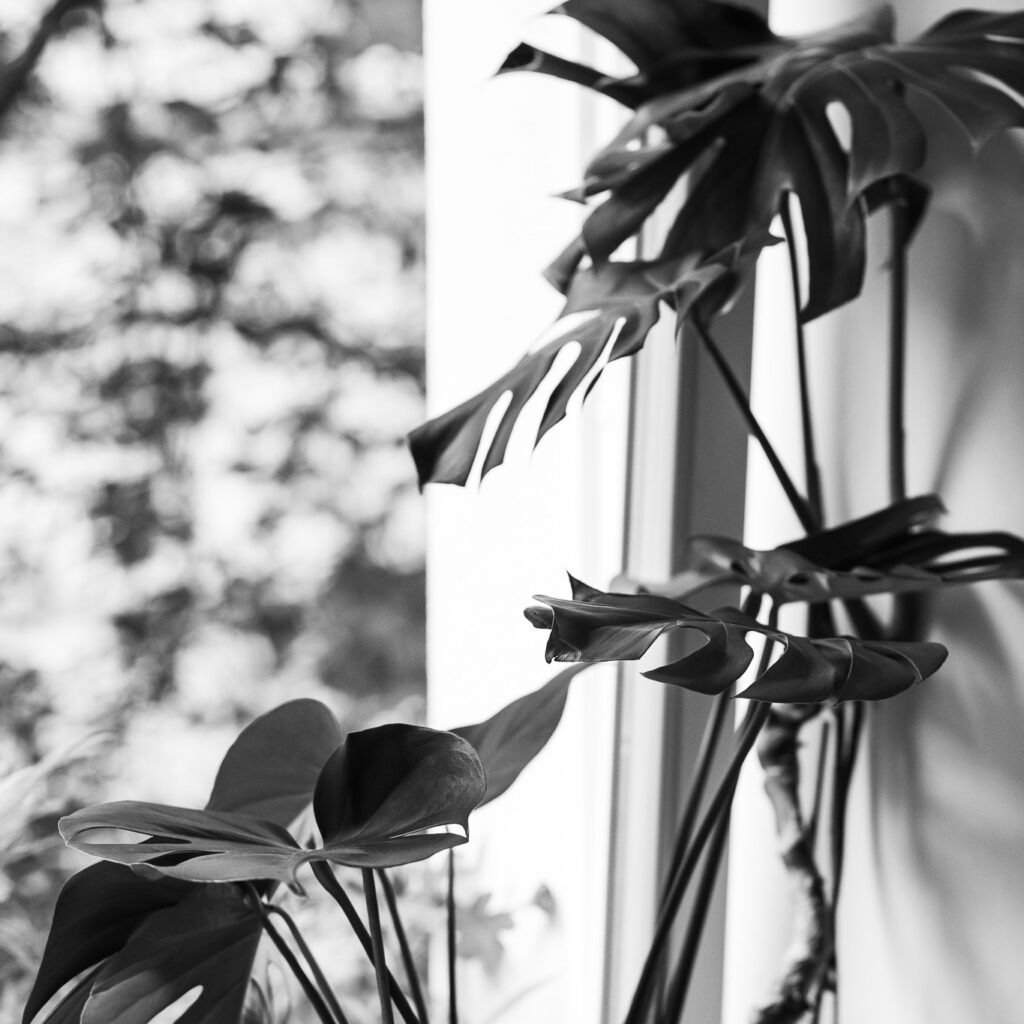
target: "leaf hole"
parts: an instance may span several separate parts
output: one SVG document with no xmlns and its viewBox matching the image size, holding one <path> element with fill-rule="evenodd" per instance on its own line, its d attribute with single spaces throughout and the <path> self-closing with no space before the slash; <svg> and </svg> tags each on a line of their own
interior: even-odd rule
<svg viewBox="0 0 1024 1024">
<path fill-rule="evenodd" d="M 838 144 L 846 153 L 850 153 L 852 142 L 852 120 L 849 112 L 845 105 L 838 101 L 832 101 L 825 106 L 825 114 Z"/>
<path fill-rule="evenodd" d="M 150 1019 L 148 1024 L 173 1024 L 184 1016 L 187 1012 L 201 997 L 203 990 L 203 986 L 195 986 Z"/>
</svg>

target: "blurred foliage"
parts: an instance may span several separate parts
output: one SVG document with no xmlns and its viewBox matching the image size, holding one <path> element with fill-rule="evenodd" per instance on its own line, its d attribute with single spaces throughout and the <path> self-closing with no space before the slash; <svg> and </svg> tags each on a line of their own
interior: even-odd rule
<svg viewBox="0 0 1024 1024">
<path fill-rule="evenodd" d="M 421 506 L 403 437 L 422 417 L 423 141 L 419 5 L 409 0 L 15 0 L 0 15 L 0 572 L 0 779 L 15 779 L 23 812 L 3 817 L 0 852 L 0 1023 L 16 1019 L 57 886 L 78 860 L 61 848 L 52 822 L 73 806 L 118 794 L 187 804 L 208 788 L 217 759 L 239 723 L 297 691 L 326 699 L 351 726 L 421 712 L 424 662 L 424 590 Z M 100 729 L 109 740 L 70 754 L 72 740 Z"/>
</svg>

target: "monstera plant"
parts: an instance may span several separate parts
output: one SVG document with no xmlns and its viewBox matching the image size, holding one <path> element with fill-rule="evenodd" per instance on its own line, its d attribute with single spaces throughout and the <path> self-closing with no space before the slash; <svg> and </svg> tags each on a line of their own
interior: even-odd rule
<svg viewBox="0 0 1024 1024">
<path fill-rule="evenodd" d="M 918 175 L 936 132 L 963 131 L 977 149 L 995 133 L 1024 124 L 1024 14 L 955 13 L 911 41 L 897 41 L 887 7 L 830 32 L 796 40 L 779 36 L 751 9 L 707 0 L 568 0 L 558 10 L 616 45 L 636 70 L 619 78 L 522 44 L 501 69 L 555 75 L 610 97 L 628 110 L 623 128 L 592 160 L 569 199 L 593 206 L 578 234 L 545 272 L 566 303 L 552 337 L 482 392 L 414 431 L 409 440 L 422 483 L 466 484 L 478 459 L 484 475 L 502 463 L 519 416 L 568 344 L 580 351 L 555 385 L 541 419 L 537 440 L 564 418 L 570 398 L 609 361 L 637 354 L 665 311 L 705 347 L 800 521 L 806 535 L 764 552 L 727 537 L 692 537 L 677 575 L 662 581 L 625 580 L 609 593 L 572 579 L 569 597 L 545 597 L 526 611 L 531 624 L 549 632 L 547 658 L 574 665 L 482 724 L 444 731 L 399 724 L 350 734 L 316 701 L 294 700 L 248 726 L 228 753 L 203 811 L 123 801 L 80 810 L 61 822 L 66 842 L 104 860 L 73 877 L 62 892 L 24 1023 L 141 1024 L 194 989 L 200 993 L 179 1018 L 187 1024 L 228 1024 L 269 1018 L 250 981 L 258 943 L 265 934 L 294 972 L 320 1021 L 342 1024 L 349 1019 L 278 896 L 315 878 L 336 901 L 376 970 L 382 1020 L 426 1024 L 429 1006 L 408 947 L 388 870 L 466 843 L 470 811 L 501 794 L 549 739 L 562 713 L 571 679 L 587 663 L 640 658 L 663 635 L 690 635 L 690 653 L 645 673 L 655 684 L 684 687 L 715 700 L 665 880 L 656 928 L 625 1024 L 673 1024 L 681 1017 L 722 852 L 740 765 L 756 745 L 776 815 L 785 865 L 800 895 L 792 943 L 777 984 L 756 1014 L 760 1024 L 816 1020 L 837 979 L 834 932 L 842 869 L 846 799 L 860 743 L 865 702 L 889 699 L 933 675 L 947 653 L 929 639 L 920 596 L 937 588 L 1024 575 L 1024 540 L 1004 533 L 956 534 L 938 528 L 944 508 L 938 496 L 906 494 L 903 420 L 907 258 L 916 227 L 928 211 L 929 191 Z M 889 506 L 851 522 L 825 522 L 802 325 L 858 298 L 865 275 L 866 220 L 874 214 L 890 225 Z M 743 385 L 715 340 L 716 319 L 749 282 L 762 249 L 779 243 L 789 249 L 802 409 L 805 489 L 799 490 L 752 411 Z M 829 719 L 813 785 L 801 786 L 800 731 L 819 715 Z M 670 203 L 671 226 L 658 253 L 640 258 L 624 255 L 624 246 Z M 404 984 L 386 966 L 377 888 L 381 886 L 403 954 Z M 361 871 L 365 924 L 334 870 L 339 864 Z M 740 607 L 706 608 L 701 593 L 725 582 L 741 592 Z M 794 603 L 807 606 L 803 632 L 780 629 L 779 608 Z M 480 451 L 490 413 L 504 395 L 512 395 L 485 450 Z M 748 700 L 746 718 L 734 733 L 727 728 L 734 696 Z M 724 774 L 712 783 L 711 767 L 724 744 L 730 749 Z M 891 622 L 867 598 L 893 595 Z M 456 1019 L 456 992 L 451 983 L 449 1020 Z M 449 898 L 449 953 L 455 943 Z"/>
</svg>

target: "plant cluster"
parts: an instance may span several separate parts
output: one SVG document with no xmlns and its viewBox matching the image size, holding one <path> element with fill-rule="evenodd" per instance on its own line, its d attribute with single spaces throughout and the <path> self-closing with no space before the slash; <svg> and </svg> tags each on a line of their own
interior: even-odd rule
<svg viewBox="0 0 1024 1024">
<path fill-rule="evenodd" d="M 539 437 L 564 418 L 570 395 L 594 382 L 605 362 L 639 352 L 665 304 L 708 352 L 807 534 L 772 551 L 752 551 L 735 538 L 693 537 L 676 577 L 604 592 L 573 579 L 570 598 L 547 597 L 526 612 L 533 625 L 548 631 L 547 660 L 580 663 L 639 659 L 660 636 L 688 632 L 700 645 L 646 676 L 714 697 L 715 703 L 666 874 L 655 933 L 625 1023 L 676 1022 L 683 1011 L 712 888 L 719 869 L 739 767 L 756 746 L 777 820 L 782 856 L 799 895 L 794 940 L 778 984 L 755 1015 L 759 1024 L 818 1020 L 839 985 L 833 932 L 841 885 L 846 801 L 860 743 L 866 703 L 891 698 L 936 673 L 947 651 L 927 638 L 926 595 L 942 587 L 1024 575 L 1024 540 L 1005 533 L 947 534 L 936 525 L 944 507 L 936 495 L 907 495 L 903 420 L 908 247 L 930 199 L 920 173 L 933 132 L 960 129 L 979 147 L 998 131 L 1024 125 L 1024 15 L 965 11 L 948 16 L 910 42 L 897 42 L 888 8 L 833 31 L 798 40 L 776 36 L 756 13 L 730 4 L 673 0 L 569 0 L 558 9 L 614 43 L 635 64 L 636 73 L 616 78 L 524 45 L 511 53 L 504 70 L 535 70 L 585 85 L 631 108 L 629 122 L 589 165 L 574 200 L 605 196 L 547 274 L 566 297 L 564 329 L 484 391 L 415 431 L 410 440 L 422 482 L 466 483 L 478 459 L 484 475 L 503 461 L 517 418 L 568 343 L 579 345 L 578 358 L 555 384 L 541 421 Z M 375 888 L 388 868 L 462 843 L 470 810 L 505 789 L 551 735 L 576 666 L 481 725 L 444 732 L 399 725 L 342 736 L 320 706 L 296 701 L 250 726 L 229 753 L 204 812 L 125 802 L 82 810 L 62 821 L 67 841 L 115 863 L 88 868 L 65 889 L 26 1022 L 62 984 L 89 970 L 48 1020 L 143 1022 L 132 1009 L 144 995 L 151 1010 L 200 983 L 204 991 L 182 1019 L 192 1024 L 238 1021 L 259 930 L 275 939 L 273 894 L 305 864 L 338 901 L 377 969 L 382 1019 L 426 1023 L 427 1010 L 410 967 L 406 980 L 415 1009 L 385 966 Z M 827 523 L 815 443 L 803 324 L 857 298 L 864 278 L 866 218 L 882 210 L 890 226 L 889 506 L 850 522 Z M 761 249 L 780 242 L 788 248 L 792 267 L 806 485 L 799 489 L 757 420 L 740 380 L 714 339 L 715 319 L 749 280 Z M 658 255 L 631 259 L 619 255 L 685 176 L 686 192 Z M 828 716 L 809 804 L 801 799 L 800 737 L 809 720 Z M 294 963 L 323 1022 L 346 1020 L 338 1000 L 318 983 L 316 965 Z M 331 870 L 338 863 L 363 870 L 368 926 L 354 913 Z M 743 589 L 739 608 L 699 608 L 701 592 L 725 582 Z M 807 605 L 804 633 L 780 629 L 778 609 L 789 602 Z M 204 942 L 230 960 L 209 977 L 193 952 Z M 287 826 L 311 805 L 319 839 L 299 839 Z M 512 397 L 488 445 L 480 451 L 489 414 L 505 393 Z M 113 826 L 143 835 L 143 841 L 93 841 L 92 832 Z M 749 701 L 743 722 L 731 736 L 727 724 L 735 696 Z M 712 786 L 709 767 L 721 746 L 729 746 L 728 767 Z M 868 597 L 892 594 L 892 614 L 884 618 Z M 142 964 L 161 979 L 157 997 L 145 986 Z M 678 921 L 684 895 L 694 892 L 689 919 Z M 107 898 L 116 876 L 130 897 Z M 177 938 L 195 936 L 184 955 Z"/>
</svg>

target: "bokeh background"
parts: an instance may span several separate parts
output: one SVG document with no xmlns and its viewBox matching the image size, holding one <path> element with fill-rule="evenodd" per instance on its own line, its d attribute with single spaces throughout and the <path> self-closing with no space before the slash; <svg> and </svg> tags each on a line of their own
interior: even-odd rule
<svg viewBox="0 0 1024 1024">
<path fill-rule="evenodd" d="M 61 881 L 85 862 L 60 843 L 55 820 L 75 807 L 108 799 L 140 799 L 201 806 L 227 744 L 253 716 L 292 696 L 318 696 L 351 728 L 423 717 L 424 589 L 422 506 L 403 435 L 423 418 L 423 134 L 419 0 L 4 0 L 0 28 L 0 1024 L 18 1022 Z M 462 952 L 494 964 L 508 917 L 467 886 Z M 364 967 L 337 955 L 337 928 L 304 906 L 298 911 L 348 987 L 372 1000 L 372 980 Z M 422 953 L 439 909 L 429 870 L 403 879 Z"/>
</svg>

